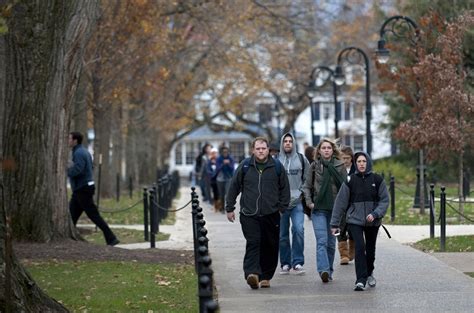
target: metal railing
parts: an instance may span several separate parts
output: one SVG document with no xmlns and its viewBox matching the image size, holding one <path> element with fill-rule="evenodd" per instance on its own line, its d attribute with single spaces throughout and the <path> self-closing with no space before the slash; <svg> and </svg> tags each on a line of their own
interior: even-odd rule
<svg viewBox="0 0 474 313">
<path fill-rule="evenodd" d="M 214 300 L 213 285 L 214 285 L 213 278 L 213 271 L 211 267 L 212 261 L 211 257 L 209 255 L 209 251 L 207 233 L 207 229 L 204 227 L 206 223 L 204 217 L 203 211 L 199 204 L 198 196 L 194 187 L 192 187 L 191 197 L 192 209 L 193 237 L 194 246 L 195 268 L 198 278 L 199 313 L 216 312 L 218 309 L 218 303 Z"/>
</svg>

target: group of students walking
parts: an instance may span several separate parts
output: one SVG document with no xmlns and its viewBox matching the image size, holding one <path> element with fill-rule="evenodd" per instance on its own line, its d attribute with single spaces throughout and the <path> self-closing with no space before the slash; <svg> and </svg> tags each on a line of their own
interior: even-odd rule
<svg viewBox="0 0 474 313">
<path fill-rule="evenodd" d="M 231 179 L 225 199 L 225 209 L 229 222 L 235 222 L 235 208 L 237 196 L 241 194 L 239 219 L 246 242 L 246 249 L 243 262 L 244 278 L 251 289 L 268 288 L 280 261 L 280 275 L 305 274 L 304 237 L 304 205 L 311 220 L 316 240 L 316 266 L 318 275 L 324 284 L 333 280 L 336 239 L 341 257 L 341 264 L 347 264 L 355 258 L 356 281 L 353 290 L 362 291 L 366 286 L 375 287 L 376 281 L 373 274 L 377 233 L 388 206 L 388 193 L 385 184 L 380 176 L 372 172 L 372 162 L 370 156 L 363 152 L 358 152 L 353 155 L 350 147 L 339 148 L 334 141 L 325 138 L 314 148 L 308 146 L 307 151 L 315 150 L 308 158 L 296 151 L 296 139 L 290 132 L 281 137 L 280 152 L 272 157 L 269 153 L 269 141 L 265 138 L 257 136 L 252 143 L 252 155 L 240 163 Z"/>
<path fill-rule="evenodd" d="M 196 159 L 194 172 L 195 174 L 196 180 L 201 189 L 203 196 L 203 201 L 206 201 L 213 205 L 216 212 L 224 213 L 224 199 L 234 172 L 235 162 L 231 155 L 228 147 L 222 145 L 219 150 L 217 148 L 213 148 L 210 144 L 205 144 Z"/>
</svg>

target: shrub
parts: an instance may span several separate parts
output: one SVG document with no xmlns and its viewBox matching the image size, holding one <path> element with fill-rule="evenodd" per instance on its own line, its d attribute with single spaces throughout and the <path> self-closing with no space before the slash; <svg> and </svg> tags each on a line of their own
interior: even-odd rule
<svg viewBox="0 0 474 313">
<path fill-rule="evenodd" d="M 386 181 L 388 181 L 391 175 L 395 177 L 396 182 L 403 183 L 411 184 L 416 182 L 416 170 L 412 167 L 398 161 L 395 161 L 389 158 L 378 160 L 374 162 L 374 169 L 373 167 L 374 172 L 381 174 L 385 176 Z"/>
</svg>

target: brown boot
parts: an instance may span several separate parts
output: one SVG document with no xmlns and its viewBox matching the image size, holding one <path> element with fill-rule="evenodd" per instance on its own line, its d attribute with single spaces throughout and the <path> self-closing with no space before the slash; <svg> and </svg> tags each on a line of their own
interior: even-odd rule
<svg viewBox="0 0 474 313">
<path fill-rule="evenodd" d="M 338 247 L 340 255 L 340 263 L 341 265 L 345 265 L 349 264 L 349 254 L 348 256 L 349 251 L 347 241 L 342 241 L 338 243 Z"/>
<path fill-rule="evenodd" d="M 214 202 L 214 209 L 216 213 L 220 212 L 221 203 L 220 199 L 216 200 Z"/>
<path fill-rule="evenodd" d="M 350 239 L 348 240 L 349 242 L 349 257 L 350 261 L 354 260 L 355 256 L 355 244 L 354 240 Z"/>
</svg>

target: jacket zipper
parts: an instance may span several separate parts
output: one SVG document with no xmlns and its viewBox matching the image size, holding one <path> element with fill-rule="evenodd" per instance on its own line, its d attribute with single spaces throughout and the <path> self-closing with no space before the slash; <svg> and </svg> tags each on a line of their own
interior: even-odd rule
<svg viewBox="0 0 474 313">
<path fill-rule="evenodd" d="M 255 214 L 259 213 L 259 200 L 261 196 L 261 180 L 262 172 L 261 174 L 259 170 L 258 172 L 258 168 L 257 171 L 259 175 L 258 188 L 258 192 L 259 194 L 256 201 L 256 210 Z"/>
</svg>

